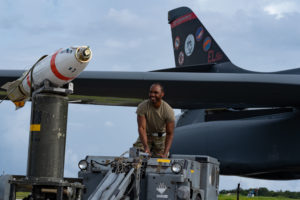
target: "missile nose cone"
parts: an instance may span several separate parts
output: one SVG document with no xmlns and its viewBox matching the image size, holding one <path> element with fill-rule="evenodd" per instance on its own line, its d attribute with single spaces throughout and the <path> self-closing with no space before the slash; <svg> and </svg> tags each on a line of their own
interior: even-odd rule
<svg viewBox="0 0 300 200">
<path fill-rule="evenodd" d="M 89 62 L 92 57 L 92 52 L 88 46 L 83 46 L 85 47 L 78 47 L 76 51 L 76 55 L 75 53 L 76 59 L 80 62 Z"/>
</svg>

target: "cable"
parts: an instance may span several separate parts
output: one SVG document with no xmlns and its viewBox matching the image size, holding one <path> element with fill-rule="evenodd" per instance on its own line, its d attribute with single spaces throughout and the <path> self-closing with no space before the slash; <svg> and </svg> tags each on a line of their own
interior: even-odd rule
<svg viewBox="0 0 300 200">
<path fill-rule="evenodd" d="M 2 99 L 0 100 L 0 104 L 1 103 L 8 98 L 8 97 L 11 93 L 15 91 L 15 89 L 19 87 L 22 83 L 23 81 L 27 76 L 30 72 L 33 72 L 33 70 L 38 63 L 46 57 L 49 55 L 44 55 L 38 59 L 39 60 L 35 62 L 35 63 L 27 72 L 23 77 L 18 85 L 11 91 Z M 32 74 L 34 73 L 31 73 L 31 78 L 30 93 L 30 98 L 32 94 L 32 87 L 33 79 Z"/>
<path fill-rule="evenodd" d="M 129 153 L 129 151 L 126 151 L 119 156 L 120 157 L 124 157 L 125 154 Z"/>
<path fill-rule="evenodd" d="M 97 164 L 104 166 L 107 166 L 113 163 L 115 161 L 108 162 L 110 163 L 103 164 L 98 162 L 94 160 L 91 160 L 92 164 L 96 163 Z"/>
</svg>

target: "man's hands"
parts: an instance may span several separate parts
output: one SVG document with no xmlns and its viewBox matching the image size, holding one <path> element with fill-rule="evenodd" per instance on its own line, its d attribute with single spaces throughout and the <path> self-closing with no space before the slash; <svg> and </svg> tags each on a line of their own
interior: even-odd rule
<svg viewBox="0 0 300 200">
<path fill-rule="evenodd" d="M 144 147 L 144 152 L 149 154 L 149 156 L 152 156 L 148 144 L 148 140 L 146 130 L 146 120 L 145 116 L 141 115 L 137 115 L 138 128 L 139 136 L 140 140 Z M 167 133 L 165 144 L 165 149 L 163 153 L 162 153 L 158 155 L 162 158 L 166 158 L 168 157 L 168 153 L 170 149 L 172 143 L 174 132 L 174 123 L 173 121 L 171 122 L 166 123 L 166 135 Z"/>
<path fill-rule="evenodd" d="M 145 154 L 146 153 L 148 153 L 150 158 L 152 155 L 148 146 L 146 147 L 144 147 Z"/>
<path fill-rule="evenodd" d="M 168 152 L 166 153 L 159 154 L 160 157 L 163 158 L 168 158 Z"/>
<path fill-rule="evenodd" d="M 145 116 L 138 115 L 137 117 L 138 127 L 139 137 L 144 147 L 144 152 L 149 154 L 149 156 L 152 156 L 148 145 L 147 142 L 148 138 L 147 140 L 146 125 L 146 120 Z"/>
</svg>

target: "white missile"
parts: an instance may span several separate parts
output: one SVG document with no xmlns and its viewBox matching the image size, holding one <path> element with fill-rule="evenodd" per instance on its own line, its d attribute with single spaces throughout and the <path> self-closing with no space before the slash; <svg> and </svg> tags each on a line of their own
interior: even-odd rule
<svg viewBox="0 0 300 200">
<path fill-rule="evenodd" d="M 26 101 L 30 98 L 31 88 L 35 87 L 40 86 L 47 80 L 54 86 L 60 87 L 76 78 L 85 68 L 91 59 L 92 57 L 92 53 L 89 47 L 85 46 L 80 46 L 78 47 L 72 47 L 64 49 L 60 49 L 50 56 L 46 56 L 39 61 L 29 70 L 24 73 L 20 78 L 15 81 L 4 84 L 1 88 L 2 88 L 7 90 L 7 97 L 13 102 L 14 102 L 17 108 L 23 107 Z"/>
</svg>

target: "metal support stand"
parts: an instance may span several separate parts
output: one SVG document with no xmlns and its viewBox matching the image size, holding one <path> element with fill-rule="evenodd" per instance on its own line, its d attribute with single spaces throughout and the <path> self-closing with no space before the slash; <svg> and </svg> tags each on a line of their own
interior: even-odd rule
<svg viewBox="0 0 300 200">
<path fill-rule="evenodd" d="M 64 161 L 65 155 L 66 135 L 68 106 L 68 94 L 72 93 L 72 89 L 70 86 L 68 89 L 62 88 L 54 88 L 49 86 L 48 82 L 46 82 L 43 87 L 35 91 L 32 96 L 31 122 L 30 127 L 30 133 L 28 153 L 27 173 L 27 177 L 15 177 L 10 181 L 12 189 L 16 192 L 18 188 L 29 188 L 31 191 L 31 199 L 55 199 L 59 200 L 66 199 L 81 199 L 81 194 L 84 187 L 81 183 L 81 179 L 64 179 Z M 15 194 L 10 196 L 14 198 Z"/>
<path fill-rule="evenodd" d="M 41 178 L 54 179 L 58 180 L 63 178 L 66 137 L 68 103 L 68 99 L 66 96 L 55 94 L 50 94 L 38 93 L 33 96 L 32 103 L 30 133 L 27 168 L 27 176 L 29 179 L 36 178 Z"/>
</svg>

